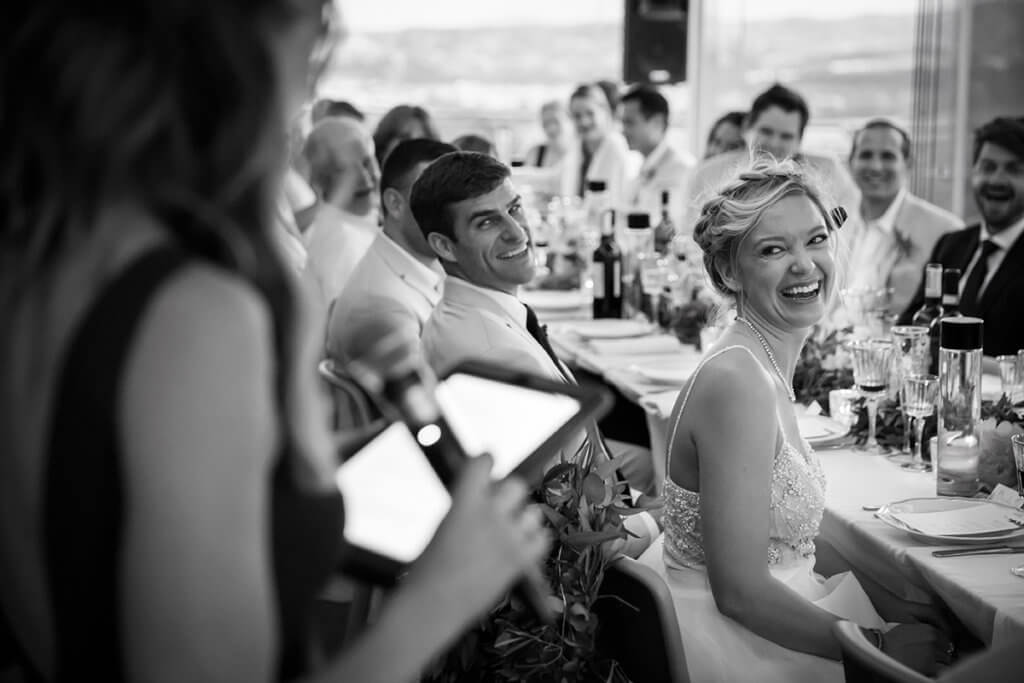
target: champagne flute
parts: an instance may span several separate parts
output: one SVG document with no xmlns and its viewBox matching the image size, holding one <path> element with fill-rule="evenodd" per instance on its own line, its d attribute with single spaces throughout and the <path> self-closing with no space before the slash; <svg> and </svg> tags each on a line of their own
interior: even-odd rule
<svg viewBox="0 0 1024 683">
<path fill-rule="evenodd" d="M 924 419 L 933 413 L 938 394 L 938 377 L 930 374 L 916 375 L 906 376 L 903 381 L 903 392 L 906 413 L 915 419 L 917 437 L 913 453 L 913 460 L 903 465 L 904 468 L 919 471 L 930 471 L 932 467 L 923 461 L 922 454 L 922 447 Z"/>
<path fill-rule="evenodd" d="M 860 394 L 865 398 L 869 421 L 869 431 L 867 443 L 861 449 L 877 454 L 881 454 L 876 435 L 877 402 L 879 398 L 885 394 L 888 385 L 890 368 L 895 352 L 895 347 L 890 339 L 871 338 L 852 342 L 851 347 L 855 383 Z"/>
</svg>

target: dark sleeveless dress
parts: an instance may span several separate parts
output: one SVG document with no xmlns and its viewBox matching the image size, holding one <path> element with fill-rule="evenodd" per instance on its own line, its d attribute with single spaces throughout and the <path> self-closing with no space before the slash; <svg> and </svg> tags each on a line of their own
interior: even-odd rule
<svg viewBox="0 0 1024 683">
<path fill-rule="evenodd" d="M 120 612 L 120 561 L 126 496 L 117 408 L 126 360 L 132 348 L 140 322 L 161 285 L 188 262 L 189 257 L 172 247 L 161 247 L 144 255 L 104 288 L 75 333 L 60 375 L 52 423 L 45 483 L 44 515 L 46 567 L 55 631 L 58 681 L 100 680 L 114 682 L 125 680 Z M 280 681 L 306 673 L 312 652 L 311 614 L 315 598 L 338 561 L 344 514 L 339 493 L 314 495 L 300 490 L 292 480 L 289 462 L 293 455 L 285 449 L 278 457 L 271 477 L 273 577 L 278 615 L 280 651 L 277 666 Z"/>
</svg>

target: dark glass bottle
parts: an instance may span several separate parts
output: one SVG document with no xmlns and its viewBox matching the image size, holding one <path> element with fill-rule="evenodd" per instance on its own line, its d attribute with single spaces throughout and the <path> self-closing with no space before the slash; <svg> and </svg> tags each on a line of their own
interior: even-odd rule
<svg viewBox="0 0 1024 683">
<path fill-rule="evenodd" d="M 942 297 L 939 315 L 932 320 L 929 325 L 930 347 L 931 358 L 929 372 L 937 375 L 939 362 L 940 334 L 942 320 L 955 317 L 962 317 L 959 308 L 959 285 L 961 270 L 954 268 L 945 268 L 942 274 Z"/>
<path fill-rule="evenodd" d="M 924 303 L 913 315 L 911 324 L 917 326 L 930 327 L 932 321 L 942 314 L 942 296 L 943 268 L 941 264 L 935 263 L 928 263 L 925 268 L 924 280 L 925 284 Z"/>
<path fill-rule="evenodd" d="M 675 235 L 675 227 L 670 216 L 670 195 L 669 191 L 665 190 L 661 192 L 661 217 L 659 222 L 654 231 L 654 247 L 657 252 L 661 254 L 665 254 L 672 239 Z"/>
<path fill-rule="evenodd" d="M 622 318 L 622 253 L 614 237 L 615 212 L 608 209 L 603 222 L 600 243 L 593 253 L 593 318 Z"/>
</svg>

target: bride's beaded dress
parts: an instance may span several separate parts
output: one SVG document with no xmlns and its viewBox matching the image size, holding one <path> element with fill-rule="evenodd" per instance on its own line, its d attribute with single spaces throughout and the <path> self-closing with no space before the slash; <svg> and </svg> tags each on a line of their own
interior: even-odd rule
<svg viewBox="0 0 1024 683">
<path fill-rule="evenodd" d="M 663 575 L 673 596 L 691 680 L 732 682 L 749 681 L 843 681 L 843 671 L 839 662 L 788 649 L 758 635 L 719 612 L 713 598 L 706 571 L 699 493 L 678 485 L 668 476 L 665 483 L 664 533 L 639 559 Z M 773 577 L 818 606 L 868 627 L 881 628 L 885 625 L 852 574 L 846 573 L 824 580 L 814 573 L 815 541 L 824 510 L 825 480 L 821 466 L 806 440 L 797 447 L 786 440 L 780 421 L 781 444 L 774 455 L 771 480 L 769 547 L 765 560 Z M 733 349 L 750 350 L 740 346 L 731 346 L 705 358 L 688 385 L 666 448 L 671 455 L 676 429 L 697 375 L 705 364 Z"/>
</svg>

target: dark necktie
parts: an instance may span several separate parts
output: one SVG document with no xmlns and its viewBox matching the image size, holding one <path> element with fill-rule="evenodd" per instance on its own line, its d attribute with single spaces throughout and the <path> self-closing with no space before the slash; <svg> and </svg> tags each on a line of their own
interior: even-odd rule
<svg viewBox="0 0 1024 683">
<path fill-rule="evenodd" d="M 564 377 L 561 364 L 556 354 L 550 344 L 546 331 L 546 326 L 540 325 L 537 316 L 531 307 L 524 304 L 526 311 L 526 328 L 528 332 L 538 343 L 552 360 L 559 372 Z"/>
<path fill-rule="evenodd" d="M 989 240 L 982 240 L 980 254 L 968 276 L 961 294 L 961 310 L 966 315 L 977 315 L 980 305 L 979 293 L 988 273 L 989 267 L 988 262 L 991 255 L 1000 248 L 997 244 Z"/>
</svg>

